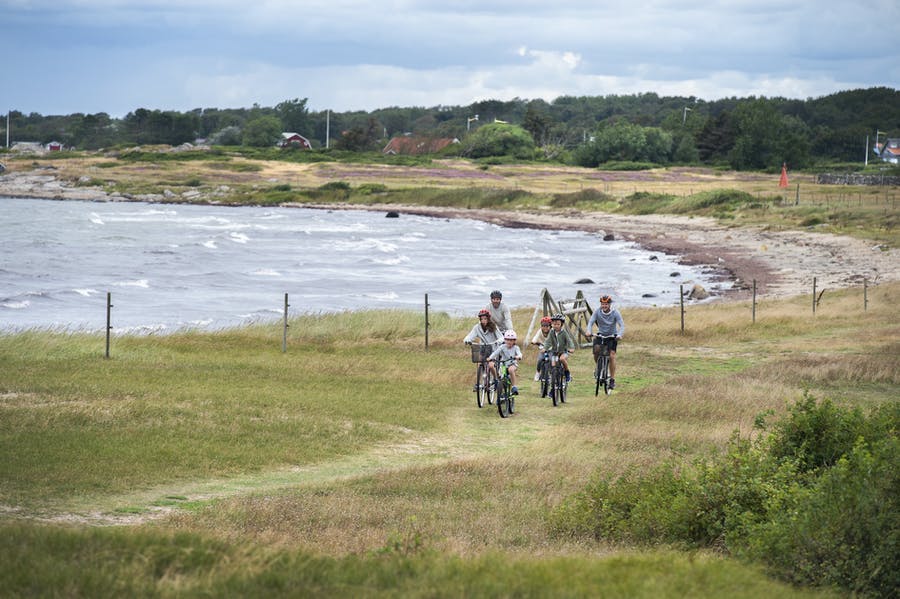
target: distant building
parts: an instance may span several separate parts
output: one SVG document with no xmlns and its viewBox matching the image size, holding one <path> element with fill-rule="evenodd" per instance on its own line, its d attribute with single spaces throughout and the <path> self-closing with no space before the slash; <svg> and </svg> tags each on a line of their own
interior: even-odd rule
<svg viewBox="0 0 900 599">
<path fill-rule="evenodd" d="M 283 132 L 281 135 L 280 147 L 284 148 L 296 146 L 305 149 L 311 149 L 311 145 L 308 139 L 298 133 L 290 132 Z"/>
<path fill-rule="evenodd" d="M 10 151 L 14 152 L 43 154 L 45 151 L 44 146 L 39 142 L 14 142 L 10 148 Z"/>
<path fill-rule="evenodd" d="M 874 151 L 883 161 L 894 164 L 900 164 L 900 138 L 887 138 L 884 143 L 880 143 L 876 145 Z"/>
<path fill-rule="evenodd" d="M 405 155 L 417 155 L 437 153 L 452 144 L 460 143 L 457 138 L 430 138 L 407 136 L 399 136 L 391 139 L 383 150 L 384 154 L 396 155 L 400 154 Z"/>
<path fill-rule="evenodd" d="M 53 152 L 56 151 L 61 151 L 65 148 L 62 143 L 57 141 L 52 141 L 47 143 L 45 147 L 47 151 Z"/>
</svg>

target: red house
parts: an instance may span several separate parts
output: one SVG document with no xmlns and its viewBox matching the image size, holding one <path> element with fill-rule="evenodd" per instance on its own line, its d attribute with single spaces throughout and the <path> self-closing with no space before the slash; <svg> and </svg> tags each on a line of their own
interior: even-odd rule
<svg viewBox="0 0 900 599">
<path fill-rule="evenodd" d="M 311 149 L 311 145 L 308 139 L 297 133 L 291 132 L 283 132 L 281 135 L 280 147 L 285 148 L 295 146 L 304 149 Z"/>
</svg>

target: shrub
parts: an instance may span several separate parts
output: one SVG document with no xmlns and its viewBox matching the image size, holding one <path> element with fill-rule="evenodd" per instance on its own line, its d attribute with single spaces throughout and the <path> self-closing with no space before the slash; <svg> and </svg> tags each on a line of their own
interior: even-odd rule
<svg viewBox="0 0 900 599">
<path fill-rule="evenodd" d="M 754 442 L 734 435 L 725 454 L 683 469 L 669 463 L 644 476 L 624 476 L 610 483 L 600 479 L 561 506 L 551 517 L 551 526 L 557 534 L 588 535 L 612 541 L 718 548 L 764 563 L 773 573 L 788 580 L 810 584 L 837 585 L 856 593 L 889 596 L 900 593 L 900 475 L 900 443 L 897 433 L 900 422 L 900 403 L 889 404 L 866 416 L 858 409 L 844 409 L 827 400 L 820 402 L 808 395 L 789 408 L 788 414 Z M 765 420 L 760 416 L 757 423 L 765 429 Z"/>
</svg>

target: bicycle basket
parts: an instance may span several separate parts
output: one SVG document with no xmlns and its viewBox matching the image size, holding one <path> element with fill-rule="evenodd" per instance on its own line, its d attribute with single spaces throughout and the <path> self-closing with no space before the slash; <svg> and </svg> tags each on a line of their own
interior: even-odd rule
<svg viewBox="0 0 900 599">
<path fill-rule="evenodd" d="M 608 345 L 602 344 L 598 344 L 598 345 L 594 347 L 598 347 L 599 349 L 597 353 L 598 357 L 601 356 L 608 357 L 610 354 L 610 348 Z"/>
<path fill-rule="evenodd" d="M 491 345 L 483 344 L 473 344 L 471 347 L 471 358 L 473 363 L 479 363 L 487 359 L 493 351 L 493 347 Z"/>
</svg>

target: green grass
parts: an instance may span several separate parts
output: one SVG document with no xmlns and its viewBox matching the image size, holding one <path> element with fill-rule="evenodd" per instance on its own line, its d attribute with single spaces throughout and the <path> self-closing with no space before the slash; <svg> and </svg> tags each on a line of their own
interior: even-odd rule
<svg viewBox="0 0 900 599">
<path fill-rule="evenodd" d="M 114 338 L 107 361 L 102 336 L 34 331 L 0 336 L 0 453 L 0 535 L 0 586 L 12 595 L 167 596 L 222 595 L 531 596 L 595 596 L 604 590 L 611 596 L 830 596 L 827 590 L 798 590 L 771 580 L 763 571 L 723 555 L 672 552 L 664 548 L 641 549 L 589 537 L 555 535 L 548 515 L 596 476 L 648 471 L 673 459 L 693 460 L 724 448 L 736 429 L 748 436 L 759 413 L 779 414 L 807 390 L 846 405 L 879 406 L 900 396 L 900 331 L 892 318 L 898 284 L 869 287 L 869 310 L 863 313 L 858 290 L 830 293 L 813 317 L 804 298 L 767 301 L 753 325 L 745 303 L 692 306 L 682 335 L 677 309 L 626 309 L 629 336 L 620 344 L 618 390 L 611 397 L 594 398 L 590 351 L 575 352 L 570 402 L 556 409 L 536 396 L 537 384 L 524 382 L 516 417 L 501 420 L 493 407 L 477 409 L 470 388 L 474 368 L 461 341 L 472 322 L 432 313 L 429 352 L 424 351 L 423 315 L 411 312 L 352 312 L 292 319 L 286 354 L 281 351 L 281 327 L 260 325 L 221 332 Z M 518 322 L 528 322 L 530 307 L 513 313 Z M 527 348 L 525 372 L 530 375 L 535 353 Z"/>
</svg>

